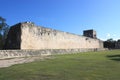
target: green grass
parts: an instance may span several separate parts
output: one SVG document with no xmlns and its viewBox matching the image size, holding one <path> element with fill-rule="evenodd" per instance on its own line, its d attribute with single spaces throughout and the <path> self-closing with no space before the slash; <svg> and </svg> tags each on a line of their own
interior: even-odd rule
<svg viewBox="0 0 120 80">
<path fill-rule="evenodd" d="M 89 52 L 77 54 L 73 54 L 57 55 L 53 56 L 56 58 L 47 60 L 42 61 L 38 61 L 30 63 L 22 64 L 15 65 L 7 68 L 1 68 L 0 71 L 0 80 L 120 80 L 120 50 L 110 50 L 112 51 L 107 51 L 93 52 Z"/>
</svg>

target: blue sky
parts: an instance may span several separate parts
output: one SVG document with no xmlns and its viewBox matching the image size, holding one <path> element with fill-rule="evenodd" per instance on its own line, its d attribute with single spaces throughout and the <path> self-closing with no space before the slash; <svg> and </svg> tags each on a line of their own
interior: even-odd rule
<svg viewBox="0 0 120 80">
<path fill-rule="evenodd" d="M 102 39 L 103 40 L 110 39 L 108 38 L 119 39 L 120 37 L 120 0 L 0 0 L 0 16 L 5 17 L 9 26 L 13 25 L 19 22 L 30 21 L 31 21 L 38 25 L 47 27 L 59 30 L 68 32 L 82 35 L 83 34 L 82 32 L 83 30 L 92 29 L 96 30 L 98 38 Z"/>
</svg>

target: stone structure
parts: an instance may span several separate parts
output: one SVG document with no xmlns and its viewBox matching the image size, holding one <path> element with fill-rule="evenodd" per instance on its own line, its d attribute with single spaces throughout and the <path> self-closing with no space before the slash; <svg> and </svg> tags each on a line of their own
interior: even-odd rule
<svg viewBox="0 0 120 80">
<path fill-rule="evenodd" d="M 34 24 L 30 22 L 26 22 L 24 23 L 20 23 L 15 25 L 10 28 L 6 42 L 5 47 L 3 48 L 8 49 L 83 49 L 81 48 L 88 49 L 92 49 L 103 48 L 103 41 L 100 40 L 96 38 L 96 32 L 92 30 L 88 31 L 84 31 L 84 36 L 73 34 L 66 32 L 64 32 L 52 29 L 39 26 L 37 26 Z M 92 36 L 90 35 L 88 34 L 92 34 Z M 88 37 L 85 37 L 86 36 Z"/>
<path fill-rule="evenodd" d="M 91 29 L 92 30 L 85 30 L 83 33 L 84 36 L 89 37 L 96 39 L 97 39 L 96 34 L 97 36 L 96 32 L 97 31 L 95 31 Z"/>
<path fill-rule="evenodd" d="M 61 54 L 74 54 L 82 52 L 95 51 L 108 50 L 104 48 L 94 49 L 90 48 L 92 49 L 88 49 L 82 48 L 84 49 L 47 49 L 33 50 L 34 49 L 30 50 L 0 50 L 0 59 L 12 58 L 25 57 L 36 57 L 34 56 L 40 57 L 52 55 Z"/>
</svg>

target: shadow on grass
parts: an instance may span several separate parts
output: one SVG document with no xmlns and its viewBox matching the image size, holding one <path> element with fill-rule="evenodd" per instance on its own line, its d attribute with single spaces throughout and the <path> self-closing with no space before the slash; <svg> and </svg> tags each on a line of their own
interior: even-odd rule
<svg viewBox="0 0 120 80">
<path fill-rule="evenodd" d="M 116 55 L 110 55 L 106 56 L 111 59 L 109 60 L 120 61 L 120 54 Z"/>
</svg>

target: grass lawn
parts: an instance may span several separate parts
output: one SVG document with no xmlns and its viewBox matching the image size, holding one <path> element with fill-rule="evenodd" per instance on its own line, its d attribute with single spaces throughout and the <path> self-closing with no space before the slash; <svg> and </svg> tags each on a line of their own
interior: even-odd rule
<svg viewBox="0 0 120 80">
<path fill-rule="evenodd" d="M 30 63 L 22 64 L 18 64 L 10 67 L 4 68 L 0 68 L 0 80 L 120 80 L 120 50 L 113 50 L 109 51 L 105 51 L 95 52 L 90 52 L 75 54 L 56 55 L 54 57 L 56 58 L 42 61 L 38 61 Z"/>
</svg>

